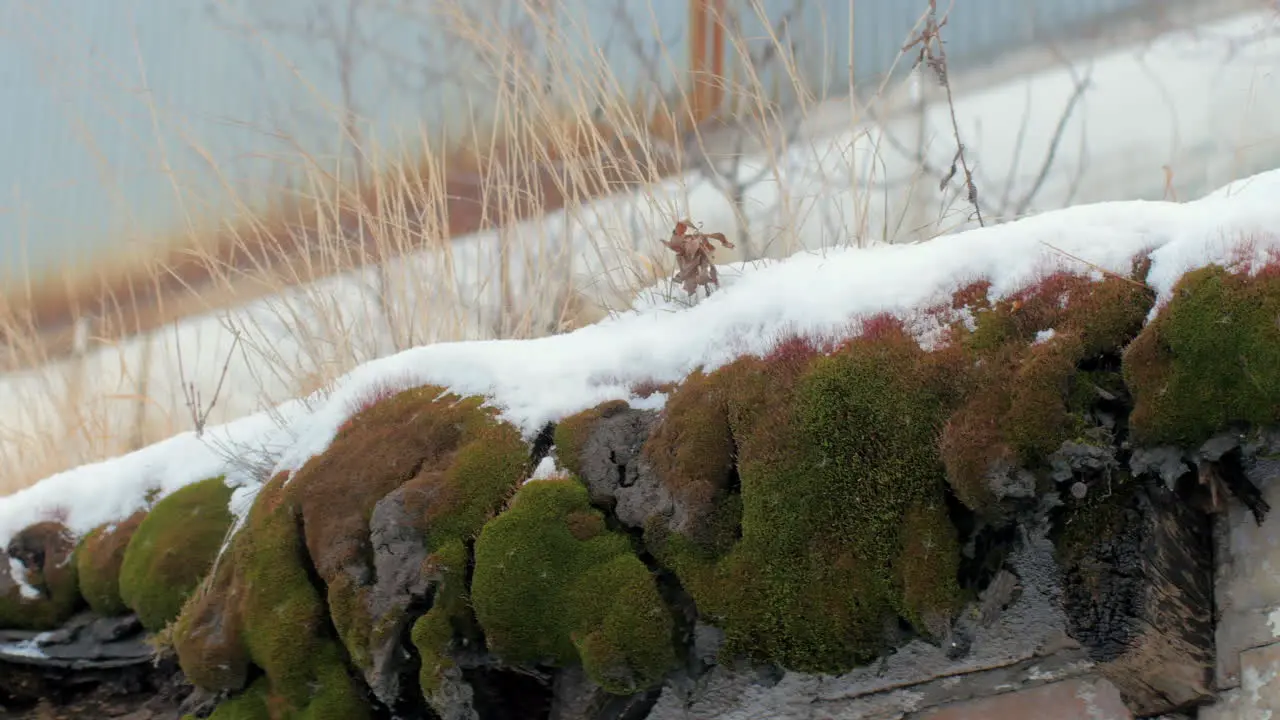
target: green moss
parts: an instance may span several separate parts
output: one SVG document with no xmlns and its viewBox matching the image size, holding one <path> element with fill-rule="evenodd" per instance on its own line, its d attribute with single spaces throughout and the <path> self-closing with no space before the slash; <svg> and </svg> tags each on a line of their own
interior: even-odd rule
<svg viewBox="0 0 1280 720">
<path fill-rule="evenodd" d="M 4 573 L 5 582 L 0 586 L 6 590 L 0 596 L 0 628 L 27 630 L 49 630 L 59 626 L 80 608 L 82 601 L 79 591 L 78 576 L 73 556 L 75 544 L 68 529 L 57 522 L 40 522 L 22 529 L 10 542 L 8 551 L 12 557 L 22 560 L 26 569 L 25 584 L 39 593 L 38 597 L 26 597 L 17 584 L 9 582 L 9 557 L 0 552 L 0 572 Z"/>
<path fill-rule="evenodd" d="M 950 616 L 959 609 L 963 599 L 954 580 L 958 576 L 960 553 L 957 536 L 950 523 L 945 505 L 935 500 L 913 505 L 905 515 L 901 526 L 899 540 L 902 550 L 895 568 L 902 598 L 901 613 L 916 627 L 925 628 L 936 637 L 942 633 Z"/>
<path fill-rule="evenodd" d="M 94 529 L 82 538 L 76 550 L 75 557 L 81 593 L 92 610 L 105 616 L 113 616 L 127 613 L 129 609 L 120 595 L 119 579 L 126 549 L 131 539 L 147 513 L 140 510 L 122 522 L 105 524 Z"/>
<path fill-rule="evenodd" d="M 360 672 L 371 667 L 371 651 L 411 620 L 408 607 L 394 607 L 375 617 L 369 601 L 373 555 L 369 542 L 370 519 L 377 502 L 402 487 L 403 510 L 423 537 L 431 556 L 426 571 L 437 581 L 433 606 L 415 628 L 414 637 L 423 649 L 424 678 L 447 661 L 454 644 L 472 622 L 466 583 L 469 543 L 528 473 L 528 448 L 515 428 L 499 420 L 480 398 L 461 398 L 436 387 L 421 387 L 386 396 L 357 413 L 326 450 L 290 476 L 282 474 L 261 489 L 247 520 L 202 596 L 189 604 L 175 627 L 175 644 L 185 671 L 200 686 L 236 690 L 243 686 L 248 666 L 258 666 L 267 678 L 268 704 L 273 718 L 360 718 L 370 712 L 355 680 L 348 676 L 347 662 Z"/>
<path fill-rule="evenodd" d="M 1083 344 L 1077 334 L 1065 331 L 1043 343 L 1028 348 L 1008 387 L 1009 406 L 1000 422 L 1002 439 L 1012 448 L 1023 466 L 1035 466 L 1041 463 L 1064 442 L 1080 431 L 1080 416 L 1070 410 L 1068 403 L 1079 362 L 1084 359 Z"/>
<path fill-rule="evenodd" d="M 265 678 L 260 678 L 244 692 L 219 704 L 213 713 L 209 716 L 209 720 L 274 720 L 269 712 L 267 703 L 269 695 L 268 683 Z M 187 715 L 182 720 L 195 720 L 195 715 Z"/>
<path fill-rule="evenodd" d="M 472 616 L 466 575 L 469 553 L 462 541 L 455 539 L 442 545 L 426 559 L 423 570 L 424 575 L 436 578 L 436 589 L 432 606 L 425 614 L 416 620 L 411 631 L 411 640 L 419 652 L 421 662 L 419 682 L 424 698 L 430 702 L 434 700 L 442 688 L 442 681 L 456 666 L 450 654 L 456 639 L 476 634 Z"/>
<path fill-rule="evenodd" d="M 244 590 L 239 593 L 242 628 L 241 638 L 254 664 L 261 668 L 268 679 L 272 702 L 282 710 L 272 717 L 307 718 L 367 718 L 370 712 L 356 683 L 347 675 L 341 645 L 330 633 L 324 599 L 307 572 L 310 565 L 300 531 L 298 508 L 281 476 L 263 488 L 254 504 L 246 527 L 237 534 L 233 558 Z"/>
<path fill-rule="evenodd" d="M 399 627 L 407 608 L 390 608 L 388 617 L 374 617 L 368 599 L 373 554 L 369 542 L 369 521 L 377 503 L 397 488 L 407 486 L 406 502 L 416 528 L 428 537 L 428 551 L 455 540 L 469 540 L 527 473 L 528 449 L 515 428 L 498 420 L 479 397 L 460 398 L 438 387 L 424 386 L 389 395 L 353 416 L 327 450 L 310 461 L 291 479 L 288 492 L 301 511 L 307 552 L 326 588 L 325 606 L 354 666 L 364 671 L 371 667 L 371 651 Z"/>
<path fill-rule="evenodd" d="M 726 384 L 720 390 L 735 398 L 729 410 L 741 487 L 741 536 L 723 556 L 698 551 L 688 534 L 665 531 L 655 523 L 646 536 L 655 553 L 675 570 L 703 613 L 726 632 L 725 654 L 740 654 L 807 672 L 840 672 L 876 656 L 884 646 L 883 627 L 897 615 L 924 624 L 926 619 L 950 617 L 957 599 L 955 531 L 941 508 L 945 482 L 936 440 L 955 397 L 941 368 L 898 324 L 877 323 L 875 335 L 853 341 L 826 358 L 794 351 L 740 363 L 707 377 Z M 936 543 L 938 555 L 923 559 L 901 529 L 909 520 L 918 537 Z M 672 412 L 679 390 L 662 422 L 674 422 Z"/>
<path fill-rule="evenodd" d="M 185 677 L 194 685 L 210 692 L 228 692 L 242 689 L 247 679 L 251 660 L 242 636 L 243 616 L 240 603 L 244 588 L 243 577 L 237 570 L 235 558 L 243 541 L 239 533 L 232 542 L 231 547 L 192 594 L 173 626 L 171 638 Z"/>
<path fill-rule="evenodd" d="M 368 648 L 381 642 L 399 627 L 400 616 L 372 617 L 360 587 L 347 569 L 367 562 L 368 519 L 374 503 L 395 487 L 405 487 L 406 509 L 426 539 L 429 566 L 423 569 L 436 581 L 433 605 L 425 615 L 415 621 L 411 635 L 423 659 L 420 679 L 424 694 L 430 702 L 446 669 L 452 665 L 449 655 L 457 640 L 474 634 L 466 582 L 469 546 L 486 521 L 495 514 L 528 472 L 529 451 L 516 428 L 497 419 L 493 411 L 482 407 L 483 399 L 444 395 L 440 388 L 420 388 L 392 397 L 361 414 L 343 439 L 328 450 L 314 467 L 304 468 L 295 479 L 307 519 L 308 543 L 320 573 L 328 582 L 328 602 L 335 625 L 358 668 L 368 663 Z M 345 509 L 335 508 L 334 494 L 348 492 L 353 483 L 367 489 L 370 503 L 348 502 Z M 349 530 L 340 536 L 332 531 L 343 524 L 327 518 L 345 514 Z M 311 533 L 313 524 L 325 532 Z M 320 486 L 327 490 L 304 490 Z"/>
<path fill-rule="evenodd" d="M 207 573 L 225 538 L 233 519 L 227 507 L 232 491 L 220 476 L 195 483 L 180 489 L 163 499 L 144 517 L 131 538 L 124 553 L 119 576 L 119 593 L 125 604 L 137 614 L 144 627 L 157 633 L 178 616 L 188 596 Z"/>
<path fill-rule="evenodd" d="M 972 332 L 959 331 L 959 343 L 969 361 L 958 379 L 964 386 L 965 402 L 947 421 L 940 444 L 949 483 L 965 506 L 991 519 L 1004 513 L 986 479 L 992 467 L 1002 463 L 1036 469 L 1066 441 L 1083 436 L 1087 428 L 1087 413 L 1099 402 L 1095 383 L 1120 393 L 1115 372 L 1100 370 L 1081 371 L 1081 367 L 1105 357 L 1116 357 L 1141 328 L 1153 301 L 1153 293 L 1142 284 L 1148 264 L 1139 260 L 1130 279 L 1111 275 L 1101 280 L 1065 273 L 1050 275 L 1029 289 L 994 303 L 985 303 Z M 1054 331 L 1046 338 L 1040 333 Z"/>
<path fill-rule="evenodd" d="M 1280 274 L 1270 269 L 1252 277 L 1212 266 L 1186 274 L 1175 286 L 1169 302 L 1128 348 L 1124 356 L 1124 375 L 1135 400 L 1130 422 L 1134 440 L 1139 443 L 1196 446 L 1216 433 L 1236 425 L 1268 426 L 1280 422 L 1280 288 Z"/>
<path fill-rule="evenodd" d="M 590 505 L 587 489 L 572 479 L 554 479 L 525 484 L 507 510 L 486 525 L 476 544 L 476 565 L 472 586 L 472 602 L 490 649 L 508 663 L 570 665 L 581 663 L 591 678 L 609 692 L 627 695 L 654 686 L 675 663 L 672 635 L 673 621 L 646 566 L 636 557 L 626 534 L 610 531 L 580 534 L 584 514 L 602 518 Z"/>
</svg>

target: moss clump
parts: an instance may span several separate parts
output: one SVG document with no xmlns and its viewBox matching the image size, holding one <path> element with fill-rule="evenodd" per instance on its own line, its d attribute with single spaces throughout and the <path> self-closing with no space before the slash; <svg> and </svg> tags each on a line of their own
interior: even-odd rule
<svg viewBox="0 0 1280 720">
<path fill-rule="evenodd" d="M 450 656 L 458 641 L 479 639 L 467 585 L 469 550 L 486 522 L 495 515 L 528 473 L 528 450 L 512 427 L 496 423 L 474 436 L 474 440 L 459 451 L 452 464 L 444 471 L 421 478 L 422 487 L 431 487 L 431 492 L 420 497 L 435 496 L 439 499 L 420 508 L 416 514 L 422 518 L 429 554 L 423 572 L 436 580 L 436 592 L 432 608 L 416 622 L 411 632 L 411 638 L 421 657 L 420 683 L 425 699 L 434 705 L 443 679 L 453 670 L 454 664 Z"/>
<path fill-rule="evenodd" d="M 433 551 L 450 540 L 470 539 L 527 473 L 528 449 L 515 428 L 498 420 L 479 397 L 461 398 L 438 387 L 424 386 L 393 394 L 356 414 L 327 450 L 300 469 L 289 486 L 302 512 L 307 550 L 327 588 L 327 602 L 335 626 L 357 669 L 368 670 L 371 650 L 398 626 L 391 618 L 376 617 L 370 612 L 367 594 L 372 578 L 372 549 L 369 545 L 370 519 L 375 505 L 392 491 L 409 482 L 414 491 L 408 495 L 423 500 L 408 510 Z M 394 608 L 391 613 L 403 613 L 407 608 Z"/>
<path fill-rule="evenodd" d="M 950 618 L 959 601 L 955 531 L 942 509 L 945 484 L 936 438 L 955 398 L 948 373 L 896 323 L 885 319 L 867 334 L 824 357 L 794 343 L 765 358 L 746 358 L 707 377 L 729 398 L 728 425 L 740 480 L 741 536 L 724 554 L 700 550 L 687 534 L 650 525 L 647 536 L 656 554 L 676 571 L 704 614 L 726 633 L 724 651 L 809 672 L 842 672 L 877 655 L 884 648 L 883 628 L 896 617 L 909 618 L 927 633 L 926 620 Z M 917 544 L 901 530 L 909 523 L 919 538 L 937 539 L 937 554 L 919 557 Z M 676 423 L 681 390 L 673 397 L 662 423 Z M 664 483 L 682 468 L 676 462 L 663 476 Z M 666 442 L 671 435 L 655 434 L 651 442 Z"/>
<path fill-rule="evenodd" d="M 470 545 L 486 520 L 493 516 L 528 473 L 529 450 L 516 428 L 498 419 L 480 397 L 461 398 L 430 386 L 405 391 L 381 401 L 354 417 L 347 431 L 323 454 L 301 469 L 291 484 L 304 514 L 308 550 L 327 586 L 327 600 L 336 629 L 357 668 L 367 669 L 371 649 L 397 636 L 408 607 L 396 607 L 381 616 L 372 615 L 367 600 L 372 551 L 368 544 L 370 517 L 375 504 L 393 489 L 404 487 L 405 512 L 423 538 L 429 555 L 423 573 L 435 583 L 432 608 L 415 622 L 411 635 L 422 659 L 421 683 L 424 695 L 430 703 L 452 663 L 450 656 L 457 639 L 475 635 L 466 584 Z"/>
<path fill-rule="evenodd" d="M 924 628 L 935 637 L 942 636 L 948 624 L 949 614 L 958 608 L 960 598 L 958 588 L 953 582 L 940 581 L 940 578 L 956 578 L 960 553 L 957 536 L 950 522 L 945 504 L 934 498 L 913 504 L 905 513 L 900 529 L 898 541 L 902 550 L 895 568 L 902 599 L 900 612 L 915 627 Z"/>
<path fill-rule="evenodd" d="M 625 401 L 617 400 L 607 402 L 563 419 L 555 426 L 554 439 L 559 464 L 575 476 L 582 476 L 580 461 L 583 449 L 595 425 L 599 420 L 610 417 L 628 408 L 629 404 Z"/>
<path fill-rule="evenodd" d="M 1136 261 L 1132 278 L 1109 276 L 1099 281 L 1065 272 L 1051 275 L 1026 290 L 993 303 L 978 295 L 979 288 L 968 288 L 965 302 L 977 312 L 973 330 L 954 328 L 968 360 L 959 380 L 964 386 L 965 403 L 949 418 L 941 439 L 942 456 L 953 491 L 966 506 L 983 515 L 999 515 L 998 496 L 989 483 L 988 472 L 1001 464 L 1036 468 L 1066 441 L 1081 436 L 1088 427 L 1087 413 L 1099 399 L 1094 386 L 1120 386 L 1118 372 L 1099 360 L 1118 357 L 1125 346 L 1140 330 L 1153 302 L 1153 293 L 1142 284 L 1149 262 Z"/>
<path fill-rule="evenodd" d="M 228 505 L 232 491 L 220 476 L 189 485 L 162 499 L 142 520 L 129 541 L 122 560 L 119 578 L 119 596 L 149 631 L 158 632 L 178 616 L 188 596 L 201 582 L 219 551 L 233 520 Z"/>
<path fill-rule="evenodd" d="M 57 627 L 76 612 L 81 604 L 76 567 L 73 556 L 75 547 L 70 531 L 60 523 L 47 521 L 28 526 L 12 538 L 5 552 L 0 552 L 0 628 L 27 630 L 49 630 Z M 12 579 L 13 574 L 21 574 L 22 585 Z"/>
<path fill-rule="evenodd" d="M 1170 301 L 1127 349 L 1124 356 L 1124 375 L 1135 399 L 1130 421 L 1134 440 L 1138 443 L 1195 446 L 1217 433 L 1236 425 L 1268 426 L 1280 422 L 1280 307 L 1280 275 L 1272 266 L 1252 276 L 1213 266 L 1187 273 L 1175 286 Z"/>
<path fill-rule="evenodd" d="M 243 553 L 243 540 L 237 535 L 226 553 L 218 560 L 214 569 L 194 591 L 173 626 L 172 641 L 184 674 L 189 682 L 208 691 L 222 692 L 239 690 L 245 686 L 251 661 L 242 637 L 243 623 L 241 600 L 245 588 L 243 576 L 236 569 L 236 558 Z"/>
<path fill-rule="evenodd" d="M 375 615 L 371 600 L 374 549 L 370 545 L 370 519 L 377 503 L 399 489 L 402 515 L 419 532 L 431 555 L 422 571 L 435 580 L 434 604 L 418 624 L 437 632 L 415 632 L 425 669 L 445 667 L 458 633 L 472 623 L 466 585 L 470 542 L 528 472 L 528 449 L 515 428 L 497 419 L 480 398 L 460 398 L 435 387 L 421 387 L 382 397 L 353 416 L 328 449 L 291 475 L 282 474 L 262 488 L 244 525 L 199 596 L 189 603 L 175 627 L 175 642 L 185 673 L 202 688 L 240 691 L 256 665 L 265 674 L 266 705 L 274 717 L 368 717 L 369 705 L 349 671 L 370 671 L 372 653 L 410 621 L 408 599 Z"/>
<path fill-rule="evenodd" d="M 476 543 L 476 565 L 472 587 L 472 602 L 490 649 L 508 663 L 570 665 L 581 663 L 590 678 L 614 694 L 630 694 L 655 686 L 675 663 L 672 616 L 662 599 L 650 572 L 634 553 L 627 535 L 604 529 L 603 515 L 591 508 L 587 489 L 573 479 L 554 479 L 525 484 L 505 512 L 486 524 Z"/>
<path fill-rule="evenodd" d="M 241 686 L 248 674 L 242 670 L 251 663 L 261 669 L 266 678 L 229 702 L 228 717 L 258 717 L 252 714 L 265 706 L 270 718 L 352 718 L 368 718 L 371 712 L 359 686 L 348 674 L 340 642 L 332 633 L 322 591 L 313 582 L 301 532 L 299 510 L 286 484 L 289 475 L 282 473 L 261 488 L 248 517 L 205 589 L 205 597 L 187 607 L 175 627 L 175 642 L 184 671 L 192 679 L 236 680 Z M 199 623 L 201 611 L 215 619 L 213 623 Z M 236 668 L 230 671 L 216 666 L 229 661 Z"/>
<path fill-rule="evenodd" d="M 467 585 L 468 549 L 461 540 L 454 539 L 439 546 L 424 562 L 423 575 L 434 578 L 436 589 L 432 606 L 425 614 L 416 620 L 411 630 L 411 641 L 419 651 L 421 662 L 419 677 L 420 690 L 427 701 L 432 702 L 439 696 L 445 679 L 457 669 L 450 653 L 457 638 L 478 637 L 479 632 L 473 621 L 469 591 Z"/>
<path fill-rule="evenodd" d="M 655 427 L 646 446 L 646 456 L 678 503 L 687 510 L 690 522 L 696 527 L 723 500 L 735 477 L 735 442 L 730 426 L 730 408 L 746 399 L 730 397 L 736 385 L 725 381 L 725 377 L 737 371 L 743 365 L 733 365 L 716 375 L 707 375 L 700 371 L 692 372 L 669 399 L 664 421 Z"/>
<path fill-rule="evenodd" d="M 120 523 L 109 523 L 95 528 L 83 537 L 76 550 L 75 557 L 81 593 L 91 609 L 105 616 L 113 616 L 127 613 L 129 609 L 120 595 L 119 580 L 126 549 L 131 539 L 147 513 L 139 511 Z"/>
<path fill-rule="evenodd" d="M 254 664 L 263 670 L 270 682 L 269 704 L 295 713 L 284 717 L 368 717 L 368 708 L 354 681 L 347 674 L 339 642 L 331 634 L 322 592 L 309 577 L 310 562 L 302 539 L 297 505 L 281 479 L 264 488 L 255 502 L 247 527 L 240 532 L 233 561 L 242 576 L 242 638 Z"/>
</svg>

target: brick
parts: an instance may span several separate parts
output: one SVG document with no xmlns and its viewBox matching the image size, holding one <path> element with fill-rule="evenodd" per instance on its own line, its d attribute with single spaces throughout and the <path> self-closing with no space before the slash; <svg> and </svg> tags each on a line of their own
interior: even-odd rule
<svg viewBox="0 0 1280 720">
<path fill-rule="evenodd" d="M 1068 680 L 1028 689 L 951 705 L 921 714 L 918 720 L 1132 720 L 1132 714 L 1124 704 L 1117 689 L 1107 680 L 1095 676 Z"/>
</svg>

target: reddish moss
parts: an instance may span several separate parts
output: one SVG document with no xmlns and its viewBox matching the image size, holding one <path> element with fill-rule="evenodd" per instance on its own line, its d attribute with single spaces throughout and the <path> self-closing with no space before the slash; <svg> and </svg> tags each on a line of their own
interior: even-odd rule
<svg viewBox="0 0 1280 720">
<path fill-rule="evenodd" d="M 31 630 L 47 630 L 55 628 L 74 614 L 81 605 L 76 567 L 73 557 L 75 543 L 69 530 L 59 522 L 43 521 L 24 528 L 12 538 L 5 552 L 0 553 L 0 599 L 0 628 Z M 22 586 L 12 581 L 10 562 L 19 563 L 16 569 L 23 573 Z"/>
<path fill-rule="evenodd" d="M 603 516 L 599 512 L 582 510 L 570 512 L 565 516 L 564 521 L 569 531 L 574 538 L 580 541 L 586 541 L 603 533 L 606 528 Z"/>
<path fill-rule="evenodd" d="M 126 549 L 130 540 L 146 515 L 146 511 L 138 511 L 125 520 L 118 523 L 108 523 L 93 529 L 83 537 L 76 551 L 75 557 L 81 593 L 92 610 L 106 616 L 125 614 L 129 609 L 120 595 L 119 578 Z"/>
<path fill-rule="evenodd" d="M 240 609 L 244 590 L 243 576 L 237 572 L 234 558 L 239 554 L 238 544 L 243 541 L 237 538 L 230 549 L 191 595 L 174 625 L 172 636 L 173 644 L 186 679 L 195 686 L 211 692 L 235 692 L 245 687 L 251 662 L 248 649 L 243 640 L 243 613 Z"/>
<path fill-rule="evenodd" d="M 990 308 L 989 292 L 992 285 L 989 280 L 978 280 L 963 286 L 952 295 L 950 307 L 955 310 L 968 309 L 972 311 L 981 311 Z"/>
<path fill-rule="evenodd" d="M 887 339 L 891 341 L 905 332 L 904 324 L 901 319 L 889 313 L 881 313 L 871 316 L 863 321 L 859 338 L 865 340 L 874 341 L 882 339 Z"/>
<path fill-rule="evenodd" d="M 456 623 L 470 618 L 465 593 L 466 545 L 528 472 L 528 449 L 517 430 L 483 407 L 483 398 L 459 398 L 433 386 L 400 391 L 362 409 L 328 448 L 291 476 L 278 475 L 260 491 L 243 529 L 237 535 L 225 564 L 208 584 L 206 598 L 190 604 L 177 627 L 175 642 L 185 669 L 202 686 L 243 686 L 247 664 L 261 667 L 269 681 L 266 705 L 287 716 L 305 712 L 318 717 L 364 717 L 370 710 L 345 669 L 344 653 L 360 671 L 370 666 L 370 651 L 390 632 L 414 618 L 403 616 L 409 608 L 392 608 L 386 617 L 373 617 L 367 596 L 372 570 L 369 524 L 376 503 L 398 487 L 412 487 L 406 507 L 437 561 L 443 548 L 457 548 L 449 581 L 438 584 L 435 604 L 428 613 L 442 630 L 431 647 L 420 647 L 426 667 L 433 652 L 446 660 Z M 319 590 L 311 581 L 312 571 L 324 584 Z M 319 696 L 310 697 L 315 686 L 326 688 Z"/>
<path fill-rule="evenodd" d="M 381 378 L 368 386 L 352 400 L 347 405 L 347 418 L 340 426 L 336 435 L 341 436 L 357 424 L 357 417 L 379 404 L 394 397 L 407 389 L 417 388 L 420 384 L 407 375 L 396 377 Z"/>
<path fill-rule="evenodd" d="M 1009 393 L 997 390 L 1003 385 L 995 377 L 984 377 L 963 405 L 947 420 L 940 437 L 940 450 L 949 484 L 958 499 L 969 509 L 980 512 L 994 512 L 997 499 L 987 480 L 988 471 L 998 463 L 1016 461 L 1015 453 L 1004 440 L 1001 420 L 1006 416 L 1009 405 Z M 1007 370 L 993 363 L 980 369 L 984 375 L 1007 377 Z"/>
<path fill-rule="evenodd" d="M 631 389 L 632 395 L 639 398 L 646 399 L 655 394 L 668 394 L 676 388 L 679 383 L 668 382 L 662 383 L 652 380 L 646 380 L 635 384 Z"/>
<path fill-rule="evenodd" d="M 1174 286 L 1171 299 L 1124 353 L 1124 374 L 1135 400 L 1130 422 L 1134 440 L 1139 443 L 1196 446 L 1218 432 L 1236 425 L 1269 426 L 1280 421 L 1280 272 L 1260 272 L 1252 276 L 1213 265 L 1187 274 Z"/>
<path fill-rule="evenodd" d="M 805 336 L 795 335 L 788 335 L 771 347 L 770 351 L 761 358 L 766 365 L 775 366 L 782 366 L 793 369 L 805 366 L 815 358 L 834 349 L 835 344 L 821 343 Z"/>
<path fill-rule="evenodd" d="M 711 511 L 715 502 L 728 487 L 733 476 L 735 447 L 730 427 L 729 396 L 717 376 L 694 371 L 668 400 L 663 421 L 653 430 L 643 449 L 648 460 L 677 500 L 688 507 L 693 517 L 702 517 Z M 732 367 L 721 372 L 732 373 Z"/>
<path fill-rule="evenodd" d="M 1141 327 L 1153 301 L 1153 293 L 1141 283 L 1149 264 L 1142 258 L 1135 262 L 1133 278 L 1109 276 L 1101 280 L 1058 272 L 978 313 L 974 330 L 960 333 L 957 345 L 968 354 L 967 368 L 961 372 L 966 401 L 948 421 L 940 442 L 949 480 L 957 496 L 970 508 L 986 515 L 1000 512 L 986 476 L 994 464 L 1015 463 L 1034 468 L 1066 441 L 1079 437 L 1085 428 L 1084 412 L 1093 404 L 1092 384 L 1107 378 L 1081 376 L 1081 365 L 1105 356 L 1116 357 Z"/>
<path fill-rule="evenodd" d="M 412 508 L 420 531 L 429 538 L 429 549 L 436 549 L 448 542 L 469 542 L 528 473 L 528 449 L 515 428 L 498 420 L 495 411 L 482 407 L 484 398 L 451 396 L 438 387 L 421 387 L 397 393 L 363 410 L 353 418 L 354 424 L 325 451 L 300 469 L 288 487 L 301 511 L 308 553 L 327 588 L 327 605 L 337 631 L 357 668 L 369 668 L 371 646 L 381 644 L 377 629 L 394 627 L 388 618 L 370 615 L 366 580 L 372 571 L 372 548 L 368 546 L 370 516 L 376 503 L 397 487 L 410 483 L 420 507 Z"/>
</svg>

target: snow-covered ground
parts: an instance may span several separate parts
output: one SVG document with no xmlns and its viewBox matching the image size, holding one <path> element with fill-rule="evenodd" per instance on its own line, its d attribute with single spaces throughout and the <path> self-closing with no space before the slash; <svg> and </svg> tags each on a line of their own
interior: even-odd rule
<svg viewBox="0 0 1280 720">
<path fill-rule="evenodd" d="M 794 333 L 831 337 L 848 331 L 858 318 L 885 312 L 905 315 L 933 305 L 967 283 L 983 278 L 992 282 L 995 296 L 1012 291 L 1057 268 L 1098 273 L 1070 255 L 1107 270 L 1126 272 L 1134 253 L 1153 248 L 1150 282 L 1163 299 L 1184 271 L 1211 263 L 1237 260 L 1240 241 L 1248 240 L 1259 261 L 1280 248 L 1280 169 L 1228 185 L 1198 201 L 1183 203 L 1136 201 L 1103 203 L 1055 211 L 1011 223 L 945 236 L 925 243 L 798 254 L 785 260 L 726 268 L 724 288 L 688 308 L 664 299 L 661 289 L 643 295 L 632 310 L 574 332 L 528 341 L 471 341 L 427 345 L 369 362 L 343 377 L 331 395 L 294 401 L 207 431 L 202 439 L 189 432 L 124 456 L 62 472 L 0 501 L 0 547 L 18 530 L 41 517 L 59 516 L 78 534 L 142 508 L 148 493 L 166 494 L 186 484 L 223 473 L 240 487 L 232 499 L 233 510 L 243 514 L 260 481 L 278 472 L 294 469 L 325 448 L 358 399 L 389 385 L 437 384 L 460 394 L 483 394 L 529 436 L 546 423 L 611 399 L 628 399 L 636 383 L 677 381 L 699 366 L 710 370 L 743 354 L 767 350 L 776 339 Z M 659 405 L 665 398 L 655 395 L 640 403 Z"/>
<path fill-rule="evenodd" d="M 498 314 L 499 244 L 507 243 L 515 307 L 545 307 L 546 277 L 571 275 L 580 291 L 609 298 L 609 283 L 635 282 L 630 273 L 664 252 L 659 243 L 676 217 L 690 217 L 706 228 L 737 236 L 733 206 L 713 185 L 693 173 L 649 188 L 642 194 L 609 198 L 494 234 L 458 239 L 448 254 L 424 253 L 396 262 L 380 280 L 374 271 L 352 273 L 308 285 L 227 313 L 205 315 L 141 338 L 93 350 L 73 366 L 65 364 L 0 377 L 0 407 L 21 409 L 0 416 L 0 458 L 17 454 L 33 435 L 64 427 L 59 397 L 73 397 L 100 426 L 128 436 L 141 405 L 150 421 L 174 433 L 191 428 L 183 392 L 184 382 L 195 383 L 206 402 L 222 386 L 210 422 L 225 422 L 268 407 L 295 394 L 298 374 L 325 374 L 320 362 L 351 364 L 391 353 L 395 347 L 377 292 L 390 287 L 399 315 L 414 322 L 411 336 L 402 324 L 396 331 L 416 345 L 451 337 L 485 338 Z M 1241 176 L 1280 165 L 1280 38 L 1273 37 L 1274 13 L 1252 13 L 1066 67 L 1053 68 L 956 99 L 957 122 L 978 170 L 979 194 L 988 212 L 1051 210 L 1074 202 L 1165 197 L 1168 184 L 1183 201 Z M 863 123 L 835 135 L 803 136 L 782 157 L 748 156 L 737 170 L 745 178 L 766 170 L 762 180 L 747 189 L 744 205 L 754 254 L 777 258 L 801 248 L 819 251 L 912 239 L 963 226 L 968 210 L 953 188 L 940 192 L 935 178 L 921 176 L 918 160 L 898 152 L 923 138 L 931 167 L 947 166 L 954 152 L 945 106 L 930 105 L 922 128 L 919 118 L 899 114 L 883 128 Z M 725 270 L 730 282 L 754 289 L 723 293 L 741 307 L 728 316 L 757 307 L 763 326 L 799 307 L 817 318 L 860 312 L 875 303 L 900 304 L 906 300 L 871 288 L 835 302 L 814 275 L 799 282 L 815 300 L 784 298 L 755 279 L 763 268 L 750 265 Z M 811 256 L 768 268 L 769 278 L 790 278 L 839 266 L 838 286 L 851 293 L 852 278 L 873 278 L 922 251 L 906 247 L 880 247 L 861 253 Z M 207 474 L 223 460 L 189 435 L 167 441 L 188 454 L 180 462 L 158 449 L 142 451 L 150 470 L 137 476 L 168 490 L 185 481 L 187 469 Z M 647 344 L 650 327 L 663 313 L 625 320 L 644 345 L 625 339 L 626 352 L 655 358 L 655 374 L 674 372 L 712 351 L 694 336 L 686 349 Z M 1188 211 L 1164 204 L 1109 211 L 1106 205 L 1086 210 L 1086 219 L 1117 212 L 1117 224 L 1090 221 L 1101 238 L 1113 233 L 1125 253 L 1140 212 L 1182 218 Z M 291 444 L 293 438 L 270 428 L 307 415 L 300 405 L 285 405 L 275 422 L 258 416 L 209 433 Z M 0 514 L 34 496 L 40 506 L 72 499 L 68 489 L 0 499 Z M 422 350 L 437 368 L 465 357 L 467 344 Z M 68 433 L 64 455 L 69 464 L 87 460 L 81 441 Z M 1058 134 L 1059 122 L 1080 78 L 1091 81 Z M 938 259 L 931 278 L 956 266 L 973 269 L 972 258 Z M 576 401 L 560 380 L 543 385 L 566 408 Z M 1047 221 L 1039 219 L 976 236 L 995 239 Z M 528 397 L 512 406 L 524 421 L 538 418 Z M 954 247 L 966 237 L 932 241 L 930 253 Z M 1057 137 L 1055 161 L 1041 183 L 1040 170 Z M 601 378 L 592 391 L 602 398 L 617 389 Z M 571 353 L 546 373 L 579 366 Z M 731 301 L 715 298 L 679 321 Z M 341 358 L 328 343 L 337 338 L 352 350 Z M 525 348 L 561 347 L 555 339 L 519 346 Z M 1056 229 L 1066 247 L 1083 239 Z M 104 517 L 128 506 L 123 505 L 101 504 Z M 232 352 L 233 328 L 241 333 L 242 343 Z M 606 362 L 597 353 L 580 362 Z M 583 332 L 605 333 L 610 323 Z M 1019 202 L 1038 184 L 1031 202 Z"/>
</svg>

